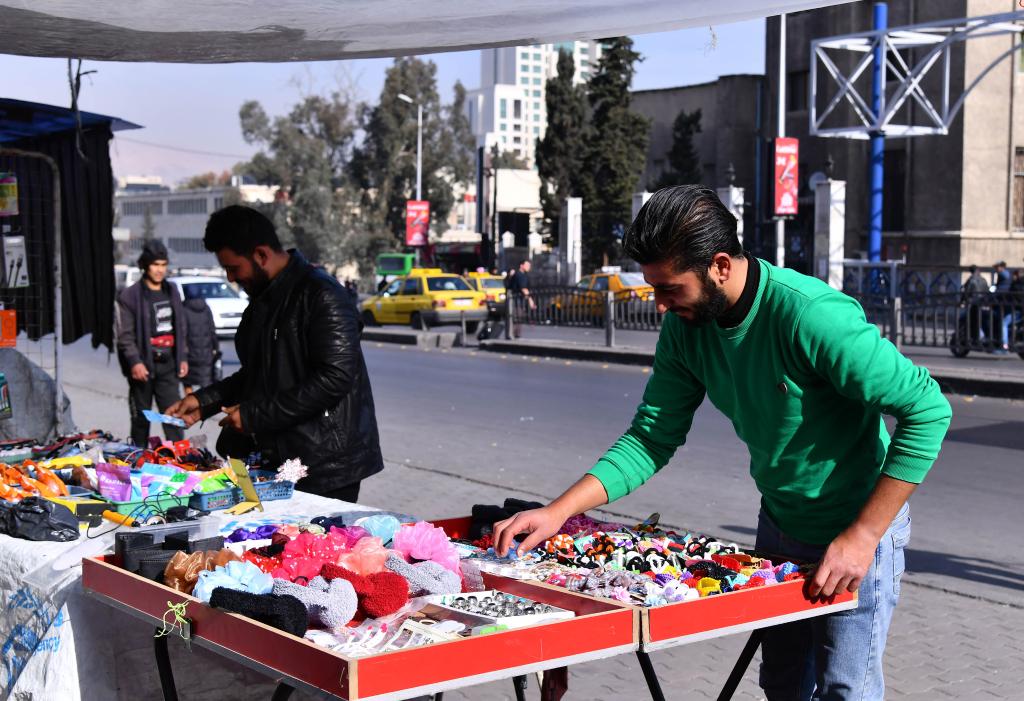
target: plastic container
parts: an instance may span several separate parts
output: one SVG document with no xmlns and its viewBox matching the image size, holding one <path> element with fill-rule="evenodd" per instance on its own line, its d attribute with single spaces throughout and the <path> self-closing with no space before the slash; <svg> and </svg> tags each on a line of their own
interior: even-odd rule
<svg viewBox="0 0 1024 701">
<path fill-rule="evenodd" d="M 188 506 L 190 496 L 163 495 L 158 497 L 150 497 L 141 500 L 120 502 L 108 500 L 111 506 L 111 510 L 123 515 L 130 515 L 137 520 L 143 520 L 152 516 L 165 514 L 168 509 L 180 506 Z"/>
<path fill-rule="evenodd" d="M 241 490 L 234 487 L 212 492 L 199 494 L 193 494 L 189 499 L 189 506 L 194 509 L 206 511 L 210 511 L 224 509 L 233 506 L 241 501 Z"/>
<path fill-rule="evenodd" d="M 265 470 L 250 470 L 250 476 L 252 477 L 255 490 L 261 501 L 285 500 L 291 498 L 294 491 L 294 483 L 289 481 L 273 481 L 277 474 L 273 471 Z M 269 481 L 260 482 L 256 482 L 256 479 L 261 477 L 265 478 Z M 239 493 L 242 491 L 238 489 Z"/>
</svg>

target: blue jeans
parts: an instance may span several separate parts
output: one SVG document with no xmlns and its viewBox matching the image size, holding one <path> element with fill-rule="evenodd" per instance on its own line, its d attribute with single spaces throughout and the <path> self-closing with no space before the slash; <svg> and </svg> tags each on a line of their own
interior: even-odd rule
<svg viewBox="0 0 1024 701">
<path fill-rule="evenodd" d="M 858 608 L 766 629 L 763 640 L 760 684 L 768 701 L 824 700 L 871 701 L 885 698 L 882 662 L 890 621 L 900 594 L 900 578 L 904 570 L 904 549 L 910 539 L 911 525 L 909 506 L 905 503 L 876 548 L 874 560 L 859 589 Z M 828 546 L 804 544 L 784 535 L 763 511 L 759 515 L 756 550 L 809 562 L 817 562 Z"/>
</svg>

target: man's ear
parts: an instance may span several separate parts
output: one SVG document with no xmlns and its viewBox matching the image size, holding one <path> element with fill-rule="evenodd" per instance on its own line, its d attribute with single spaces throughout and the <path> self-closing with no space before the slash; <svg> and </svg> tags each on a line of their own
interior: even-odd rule
<svg viewBox="0 0 1024 701">
<path fill-rule="evenodd" d="M 258 245 L 253 250 L 252 258 L 257 265 L 262 268 L 266 266 L 270 258 L 271 251 L 268 245 Z"/>
<path fill-rule="evenodd" d="M 732 258 L 726 253 L 722 252 L 714 255 L 710 269 L 710 274 L 713 279 L 720 283 L 726 282 L 730 277 L 732 273 Z"/>
</svg>

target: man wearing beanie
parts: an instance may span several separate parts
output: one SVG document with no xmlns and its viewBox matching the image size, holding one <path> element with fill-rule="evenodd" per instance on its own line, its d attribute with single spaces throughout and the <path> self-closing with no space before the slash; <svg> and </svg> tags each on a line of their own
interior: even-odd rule
<svg viewBox="0 0 1024 701">
<path fill-rule="evenodd" d="M 123 373 L 129 381 L 129 401 L 132 440 L 138 447 L 146 446 L 149 433 L 149 422 L 141 412 L 152 407 L 154 399 L 160 412 L 164 411 L 180 399 L 179 380 L 188 373 L 185 321 L 181 300 L 175 287 L 166 281 L 168 261 L 167 249 L 160 240 L 146 241 L 137 263 L 143 274 L 139 281 L 121 291 L 117 298 L 115 322 L 118 357 Z M 181 440 L 184 436 L 182 429 L 164 424 L 165 437 L 170 440 Z"/>
</svg>

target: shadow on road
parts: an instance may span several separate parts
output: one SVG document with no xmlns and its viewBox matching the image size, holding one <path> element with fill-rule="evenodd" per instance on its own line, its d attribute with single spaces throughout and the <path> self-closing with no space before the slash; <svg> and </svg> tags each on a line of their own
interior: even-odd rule
<svg viewBox="0 0 1024 701">
<path fill-rule="evenodd" d="M 912 549 L 906 549 L 906 571 L 911 574 L 935 574 L 985 585 L 1024 592 L 1024 583 L 1019 572 L 1008 568 L 1008 563 L 938 552 Z"/>
<path fill-rule="evenodd" d="M 947 432 L 946 439 L 948 441 L 980 445 L 987 447 L 999 447 L 1014 450 L 1024 451 L 1024 421 L 1006 421 L 1005 422 L 995 423 L 968 428 L 954 429 Z"/>
</svg>

